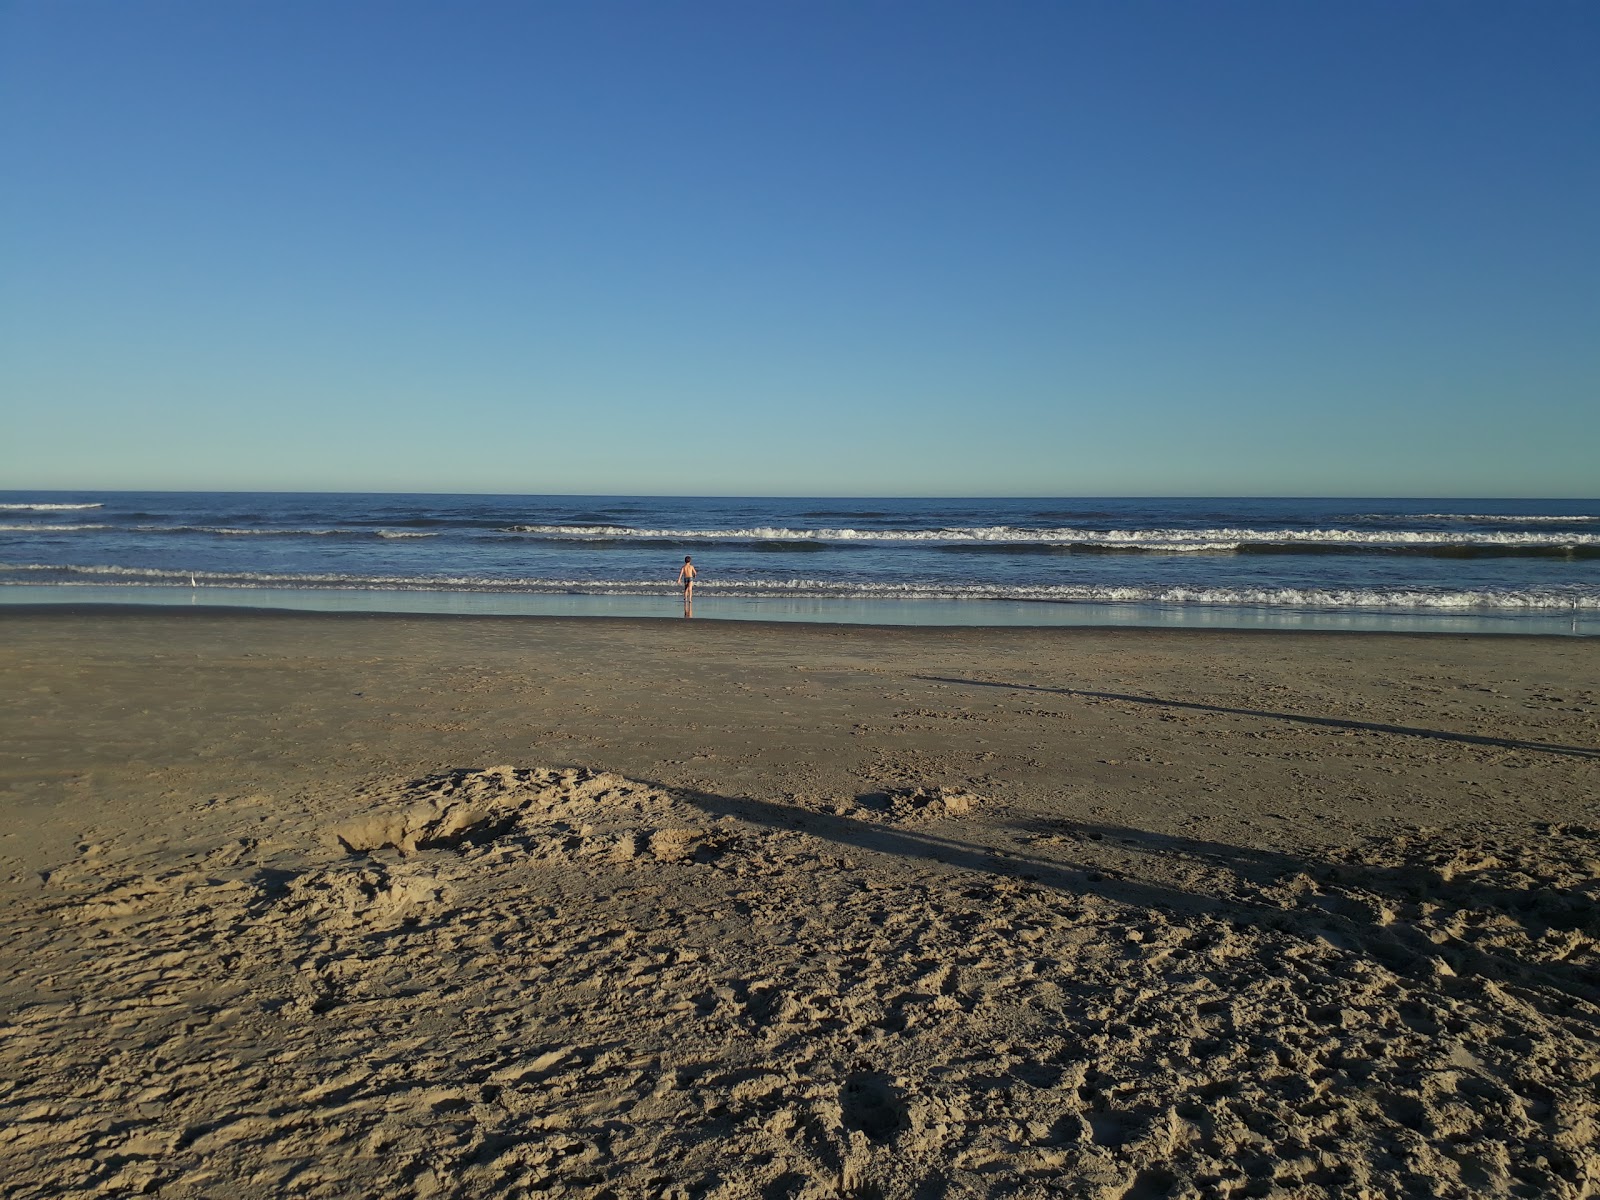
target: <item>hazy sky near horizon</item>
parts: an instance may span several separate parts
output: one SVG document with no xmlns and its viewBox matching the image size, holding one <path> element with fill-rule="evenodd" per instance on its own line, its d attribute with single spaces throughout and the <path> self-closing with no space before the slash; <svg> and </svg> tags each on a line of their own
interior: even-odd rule
<svg viewBox="0 0 1600 1200">
<path fill-rule="evenodd" d="M 6 0 L 0 7 L 0 387 L 0 487 L 857 495 L 1597 495 L 1600 477 L 1600 4 L 1418 0 L 1015 3 L 484 2 Z"/>
</svg>

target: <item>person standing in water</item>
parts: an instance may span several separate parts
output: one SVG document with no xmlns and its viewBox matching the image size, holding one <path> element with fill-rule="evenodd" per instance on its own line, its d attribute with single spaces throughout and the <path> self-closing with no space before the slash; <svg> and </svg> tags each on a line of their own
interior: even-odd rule
<svg viewBox="0 0 1600 1200">
<path fill-rule="evenodd" d="M 684 561 L 677 578 L 678 585 L 682 588 L 683 592 L 686 611 L 692 603 L 694 586 L 697 575 L 697 571 L 692 563 L 691 556 L 686 555 Z"/>
</svg>

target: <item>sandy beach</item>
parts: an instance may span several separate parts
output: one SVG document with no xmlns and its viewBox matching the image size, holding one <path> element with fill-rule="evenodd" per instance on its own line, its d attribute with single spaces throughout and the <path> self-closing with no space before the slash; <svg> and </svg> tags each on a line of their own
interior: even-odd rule
<svg viewBox="0 0 1600 1200">
<path fill-rule="evenodd" d="M 0 1172 L 11 1196 L 776 1198 L 1589 1196 L 1600 1192 L 1600 641 L 1588 639 L 1104 630 L 998 630 L 57 608 L 0 612 L 5 818 L 0 844 Z"/>
</svg>

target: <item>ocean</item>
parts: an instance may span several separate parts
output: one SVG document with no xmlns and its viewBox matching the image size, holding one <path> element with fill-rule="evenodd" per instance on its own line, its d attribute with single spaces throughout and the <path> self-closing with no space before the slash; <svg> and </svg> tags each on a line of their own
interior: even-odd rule
<svg viewBox="0 0 1600 1200">
<path fill-rule="evenodd" d="M 1151 499 L 857 499 L 0 491 L 0 602 L 172 603 L 340 610 L 682 617 L 682 597 L 673 582 L 686 554 L 699 569 L 695 618 L 969 625 L 1105 624 L 1600 635 L 1600 500 L 1207 498 Z"/>
</svg>

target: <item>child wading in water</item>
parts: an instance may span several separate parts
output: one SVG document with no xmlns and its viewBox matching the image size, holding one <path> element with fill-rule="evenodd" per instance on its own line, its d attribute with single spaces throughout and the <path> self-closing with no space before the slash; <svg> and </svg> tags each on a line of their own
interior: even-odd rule
<svg viewBox="0 0 1600 1200">
<path fill-rule="evenodd" d="M 686 556 L 677 578 L 678 585 L 682 588 L 686 605 L 692 602 L 693 592 L 697 571 L 693 565 L 690 556 Z"/>
</svg>

